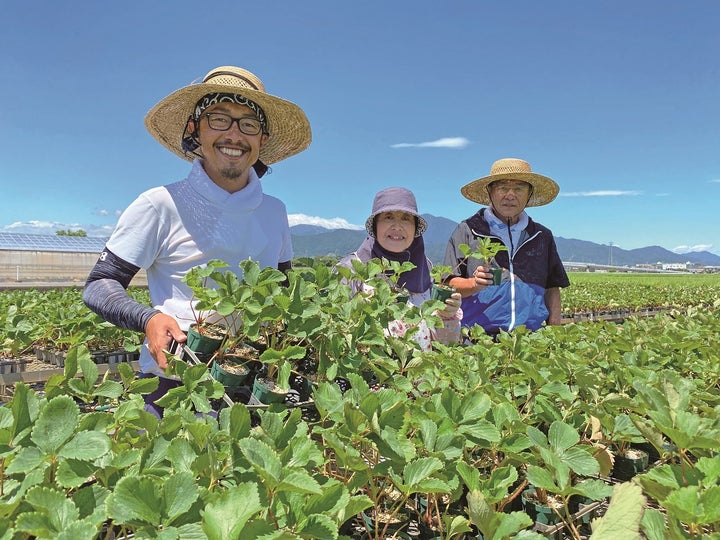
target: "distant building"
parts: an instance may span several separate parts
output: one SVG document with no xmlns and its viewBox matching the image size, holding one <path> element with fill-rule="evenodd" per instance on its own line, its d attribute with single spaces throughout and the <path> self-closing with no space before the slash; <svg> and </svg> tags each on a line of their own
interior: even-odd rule
<svg viewBox="0 0 720 540">
<path fill-rule="evenodd" d="M 688 267 L 692 265 L 689 261 L 684 263 L 662 263 L 662 270 L 681 271 L 687 271 Z"/>
<path fill-rule="evenodd" d="M 106 244 L 106 238 L 59 235 L 21 234 L 0 232 L 0 281 L 26 282 L 33 281 L 51 282 L 56 281 L 76 281 L 82 285 Z M 133 285 L 147 285 L 145 273 L 143 270 L 133 281 Z"/>
</svg>

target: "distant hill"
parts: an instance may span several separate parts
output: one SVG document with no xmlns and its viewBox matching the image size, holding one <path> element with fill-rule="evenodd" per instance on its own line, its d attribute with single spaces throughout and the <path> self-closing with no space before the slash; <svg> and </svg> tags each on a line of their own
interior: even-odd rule
<svg viewBox="0 0 720 540">
<path fill-rule="evenodd" d="M 555 237 L 556 242 L 561 259 L 566 262 L 583 262 L 597 264 L 610 264 L 620 266 L 635 266 L 639 264 L 674 263 L 682 263 L 689 262 L 713 266 L 720 266 L 720 256 L 705 251 L 682 254 L 677 254 L 658 246 L 652 246 L 630 250 L 625 250 L 615 246 L 604 245 L 582 240 Z M 332 230 L 310 225 L 297 225 L 291 227 L 292 239 L 296 257 L 314 257 L 324 255 L 341 257 L 353 251 L 361 244 L 367 233 L 363 230 L 336 229 Z M 422 214 L 428 223 L 428 229 L 424 235 L 427 255 L 435 264 L 441 264 L 444 257 L 446 243 L 457 223 L 449 219 L 428 214 Z"/>
</svg>

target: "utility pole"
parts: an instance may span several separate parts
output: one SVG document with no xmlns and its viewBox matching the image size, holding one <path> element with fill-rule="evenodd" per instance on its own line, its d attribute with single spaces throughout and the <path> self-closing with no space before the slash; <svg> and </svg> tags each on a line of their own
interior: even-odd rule
<svg viewBox="0 0 720 540">
<path fill-rule="evenodd" d="M 613 243 L 611 241 L 609 244 L 609 265 L 611 266 L 613 265 L 612 252 Z"/>
</svg>

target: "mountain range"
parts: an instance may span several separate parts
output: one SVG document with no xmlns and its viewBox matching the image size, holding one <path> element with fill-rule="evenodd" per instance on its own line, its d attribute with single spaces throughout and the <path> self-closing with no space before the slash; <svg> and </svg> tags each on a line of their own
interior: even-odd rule
<svg viewBox="0 0 720 540">
<path fill-rule="evenodd" d="M 579 262 L 603 265 L 626 266 L 631 267 L 642 264 L 673 263 L 693 263 L 705 266 L 720 266 L 720 256 L 706 251 L 677 254 L 659 246 L 651 246 L 629 250 L 625 250 L 613 245 L 599 244 L 582 240 L 557 237 L 555 239 L 562 262 Z M 330 229 L 313 225 L 302 224 L 291 227 L 292 240 L 296 257 L 343 256 L 356 250 L 367 235 L 366 230 Z M 436 264 L 441 264 L 443 259 L 447 242 L 457 223 L 449 219 L 428 214 L 421 214 L 428 223 L 428 228 L 424 235 L 426 252 L 431 261 Z"/>
</svg>

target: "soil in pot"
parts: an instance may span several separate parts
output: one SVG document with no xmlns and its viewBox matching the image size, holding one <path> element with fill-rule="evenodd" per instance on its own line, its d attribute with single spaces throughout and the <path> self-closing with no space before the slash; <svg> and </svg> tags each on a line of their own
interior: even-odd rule
<svg viewBox="0 0 720 540">
<path fill-rule="evenodd" d="M 376 534 L 384 534 L 389 536 L 382 536 L 382 538 L 386 538 L 390 537 L 394 538 L 411 540 L 413 538 L 408 531 L 411 519 L 407 514 L 397 515 L 386 514 L 381 511 L 376 514 L 374 510 L 371 509 L 362 513 L 364 525 L 368 534 L 363 536 L 363 538 L 376 538 Z"/>
<path fill-rule="evenodd" d="M 253 389 L 253 395 L 260 403 L 268 405 L 275 403 L 284 403 L 288 394 L 287 390 L 283 390 L 276 387 L 274 381 L 269 381 L 262 377 L 258 376 L 254 378 Z"/>
<path fill-rule="evenodd" d="M 186 346 L 200 357 L 208 357 L 219 349 L 225 336 L 226 329 L 219 325 L 205 325 L 198 329 L 196 325 L 192 325 L 187 332 L 187 337 Z"/>
<path fill-rule="evenodd" d="M 241 385 L 245 380 L 250 372 L 249 368 L 245 364 L 237 363 L 226 357 L 221 358 L 223 359 L 214 360 L 210 370 L 211 375 L 220 383 L 227 387 L 235 387 Z"/>
<path fill-rule="evenodd" d="M 536 492 L 535 487 L 524 490 L 521 496 L 522 500 L 523 510 L 526 513 L 536 522 L 545 525 L 554 525 L 563 521 L 560 516 L 564 513 L 564 505 L 562 501 L 550 494 L 547 495 L 546 500 L 542 501 Z"/>
<path fill-rule="evenodd" d="M 629 480 L 638 474 L 644 471 L 648 468 L 649 460 L 649 455 L 647 451 L 635 448 L 629 448 L 622 453 L 615 456 L 615 461 L 612 472 L 612 477 L 621 480 Z"/>
</svg>

